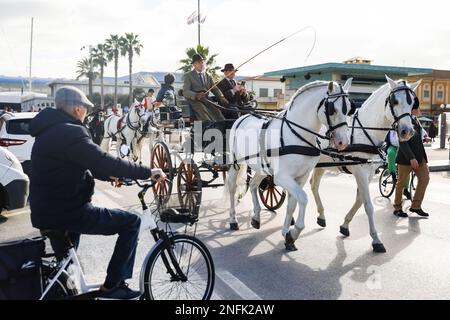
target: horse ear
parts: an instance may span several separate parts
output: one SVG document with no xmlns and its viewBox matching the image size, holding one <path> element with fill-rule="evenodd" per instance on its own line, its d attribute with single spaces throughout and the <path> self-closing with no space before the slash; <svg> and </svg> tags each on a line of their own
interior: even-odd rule
<svg viewBox="0 0 450 320">
<path fill-rule="evenodd" d="M 346 82 L 343 87 L 344 92 L 348 92 L 352 84 L 353 78 L 349 78 Z"/>
<path fill-rule="evenodd" d="M 410 89 L 415 92 L 418 87 L 419 87 L 422 81 L 422 79 L 421 79 L 416 82 L 409 84 Z"/>
<path fill-rule="evenodd" d="M 386 75 L 385 74 L 386 79 L 389 84 L 391 90 L 395 90 L 393 89 L 397 88 L 397 83 L 389 77 Z"/>
<path fill-rule="evenodd" d="M 334 86 L 333 82 L 329 82 L 328 87 L 328 93 L 331 94 L 333 93 Z"/>
</svg>

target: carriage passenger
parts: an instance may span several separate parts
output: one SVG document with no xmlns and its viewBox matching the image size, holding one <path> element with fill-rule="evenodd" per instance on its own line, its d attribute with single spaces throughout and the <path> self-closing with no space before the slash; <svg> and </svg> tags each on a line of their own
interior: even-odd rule
<svg viewBox="0 0 450 320">
<path fill-rule="evenodd" d="M 154 104 L 156 100 L 154 96 L 154 89 L 150 88 L 148 91 L 147 96 L 143 99 L 141 103 L 144 107 L 146 111 L 145 114 L 143 121 L 144 125 L 144 131 L 148 130 L 149 119 L 150 120 L 153 113 Z"/>
<path fill-rule="evenodd" d="M 226 119 L 235 119 L 239 118 L 239 107 L 243 107 L 249 100 L 249 97 L 243 83 L 239 84 L 235 81 L 235 77 L 236 71 L 233 64 L 229 63 L 221 70 L 224 74 L 224 78 L 217 85 L 229 103 L 226 107 L 228 110 L 221 111 Z"/>
</svg>

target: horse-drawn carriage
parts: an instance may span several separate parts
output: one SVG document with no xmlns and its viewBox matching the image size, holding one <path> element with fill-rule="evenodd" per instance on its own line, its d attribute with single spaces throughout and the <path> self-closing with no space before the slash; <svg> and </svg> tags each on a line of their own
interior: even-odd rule
<svg viewBox="0 0 450 320">
<path fill-rule="evenodd" d="M 185 101 L 179 102 L 179 108 L 175 106 L 173 97 L 166 97 L 160 107 L 154 109 L 154 114 L 151 125 L 158 130 L 159 134 L 151 149 L 150 167 L 155 168 L 162 168 L 168 177 L 168 181 L 157 183 L 154 188 L 154 193 L 159 196 L 171 194 L 176 186 L 181 198 L 185 192 L 198 191 L 200 198 L 202 188 L 217 188 L 225 185 L 227 173 L 232 163 L 227 147 L 226 130 L 230 128 L 236 120 L 226 120 L 215 123 L 210 128 L 216 135 L 214 141 L 205 141 L 212 137 L 207 135 L 207 128 L 202 128 L 201 122 L 196 122 L 190 105 Z M 259 186 L 259 195 L 262 202 L 268 210 L 275 211 L 281 207 L 286 197 L 285 191 L 275 185 L 272 177 L 268 176 Z M 274 111 L 258 110 L 256 100 L 252 100 L 240 112 L 245 113 L 249 112 L 262 114 Z M 211 102 L 209 107 L 224 108 L 217 103 Z M 251 178 L 252 172 L 248 170 L 246 179 L 247 185 Z"/>
</svg>

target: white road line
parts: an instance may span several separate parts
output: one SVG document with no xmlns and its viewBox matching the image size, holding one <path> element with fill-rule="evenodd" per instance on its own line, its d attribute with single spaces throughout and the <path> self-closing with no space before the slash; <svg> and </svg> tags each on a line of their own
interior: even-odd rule
<svg viewBox="0 0 450 320">
<path fill-rule="evenodd" d="M 28 206 L 27 208 L 19 210 L 20 211 L 11 211 L 11 213 L 7 213 L 3 215 L 8 218 L 11 217 L 17 216 L 23 214 L 29 214 L 30 212 L 30 210 Z"/>
<path fill-rule="evenodd" d="M 242 298 L 245 300 L 261 300 L 261 298 L 237 278 L 229 272 L 224 270 L 218 270 L 217 272 L 216 270 L 216 275 L 226 284 Z"/>
</svg>

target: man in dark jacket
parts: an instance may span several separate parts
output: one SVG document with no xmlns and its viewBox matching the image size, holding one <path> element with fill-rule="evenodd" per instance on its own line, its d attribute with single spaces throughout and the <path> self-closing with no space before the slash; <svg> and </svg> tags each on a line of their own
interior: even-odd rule
<svg viewBox="0 0 450 320">
<path fill-rule="evenodd" d="M 41 230 L 46 229 L 67 231 L 74 245 L 78 246 L 80 234 L 103 235 L 119 235 L 114 251 L 107 270 L 107 276 L 99 297 L 106 299 L 137 299 L 141 292 L 130 290 L 124 280 L 131 278 L 133 268 L 140 225 L 140 217 L 121 210 L 95 207 L 91 204 L 91 198 L 94 192 L 94 178 L 107 181 L 114 177 L 136 179 L 165 178 L 164 173 L 159 169 L 152 171 L 147 167 L 142 166 L 113 157 L 94 144 L 87 130 L 82 124 L 89 108 L 92 104 L 81 91 L 73 87 L 62 87 L 56 92 L 55 99 L 56 109 L 47 108 L 37 115 L 30 124 L 30 133 L 35 139 L 31 157 L 33 176 L 30 182 L 30 198 L 31 218 L 33 226 Z M 61 244 L 51 239 L 56 255 L 62 257 Z"/>
<path fill-rule="evenodd" d="M 217 85 L 220 90 L 228 101 L 229 105 L 225 106 L 228 110 L 222 112 L 226 119 L 237 119 L 239 116 L 239 107 L 243 107 L 245 103 L 249 102 L 249 97 L 246 90 L 244 86 L 236 83 L 235 79 L 235 75 L 236 71 L 233 64 L 229 63 L 221 70 L 224 74 L 224 78 Z"/>
<path fill-rule="evenodd" d="M 429 182 L 429 169 L 427 163 L 428 161 L 425 149 L 423 143 L 423 129 L 417 117 L 419 114 L 419 107 L 412 109 L 412 115 L 415 132 L 414 136 L 408 141 L 400 142 L 400 146 L 397 155 L 396 163 L 398 164 L 398 178 L 396 188 L 394 207 L 394 215 L 401 217 L 409 217 L 402 209 L 402 191 L 404 188 L 409 175 L 411 171 L 414 171 L 418 179 L 417 185 L 410 211 L 415 213 L 423 217 L 427 217 L 430 215 L 422 210 L 422 204 L 427 186 Z"/>
</svg>

